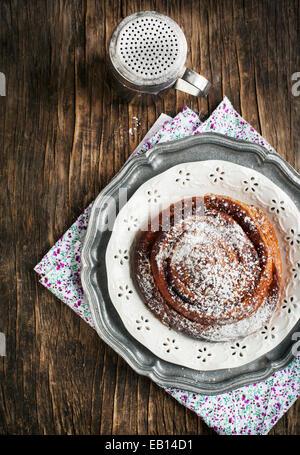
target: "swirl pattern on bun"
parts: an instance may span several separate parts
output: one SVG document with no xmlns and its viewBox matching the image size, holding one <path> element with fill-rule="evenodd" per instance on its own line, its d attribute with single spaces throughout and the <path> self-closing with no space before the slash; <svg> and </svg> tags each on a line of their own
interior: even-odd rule
<svg viewBox="0 0 300 455">
<path fill-rule="evenodd" d="M 132 268 L 135 284 L 145 304 L 164 324 L 196 338 L 212 341 L 225 341 L 246 336 L 258 330 L 267 323 L 279 305 L 280 299 L 282 269 L 279 248 L 275 232 L 268 218 L 260 208 L 238 201 L 226 196 L 208 194 L 203 197 L 195 197 L 179 201 L 161 212 L 149 222 L 145 229 L 139 232 L 134 242 L 132 254 Z"/>
</svg>

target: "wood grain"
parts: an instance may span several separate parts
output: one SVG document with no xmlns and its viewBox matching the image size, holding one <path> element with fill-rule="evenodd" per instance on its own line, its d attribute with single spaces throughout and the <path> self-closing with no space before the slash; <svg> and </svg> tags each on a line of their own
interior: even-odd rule
<svg viewBox="0 0 300 455">
<path fill-rule="evenodd" d="M 206 118 L 226 94 L 240 113 L 299 171 L 300 167 L 300 97 L 292 97 L 291 74 L 300 70 L 299 0 L 135 0 L 112 1 L 104 0 L 2 0 L 0 4 L 0 71 L 6 74 L 8 96 L 0 97 L 1 203 L 1 282 L 0 331 L 5 333 L 7 341 L 7 357 L 0 357 L 0 434 L 214 434 L 194 413 L 184 408 L 149 380 L 138 376 L 108 347 L 101 341 L 90 327 L 40 285 L 33 267 L 119 169 L 161 112 L 174 116 L 186 104 Z M 194 98 L 172 90 L 158 96 L 156 102 L 146 106 L 118 101 L 112 88 L 107 68 L 107 48 L 110 36 L 117 23 L 128 14 L 145 9 L 153 9 L 172 16 L 182 27 L 187 37 L 189 52 L 187 64 L 213 81 L 213 88 L 207 100 Z M 299 400 L 272 429 L 270 434 L 300 434 Z M 141 120 L 141 125 L 130 135 L 134 115 Z"/>
</svg>

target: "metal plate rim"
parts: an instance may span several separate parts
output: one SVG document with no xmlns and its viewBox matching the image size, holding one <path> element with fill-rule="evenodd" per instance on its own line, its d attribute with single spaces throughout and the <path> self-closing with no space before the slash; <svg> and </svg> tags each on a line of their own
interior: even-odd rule
<svg viewBox="0 0 300 455">
<path fill-rule="evenodd" d="M 146 166 L 153 172 L 160 173 L 159 168 L 170 152 L 179 153 L 189 148 L 206 144 L 221 145 L 242 153 L 254 153 L 264 163 L 269 163 L 273 165 L 296 187 L 300 194 L 300 175 L 282 158 L 276 152 L 269 152 L 259 145 L 226 137 L 217 133 L 207 133 L 185 138 L 155 146 L 142 155 L 136 156 L 129 160 L 115 177 L 100 193 L 94 202 L 92 208 L 82 252 L 82 258 L 81 279 L 84 292 L 90 307 L 94 323 L 99 336 L 123 358 L 137 373 L 148 377 L 161 386 L 179 388 L 208 395 L 223 393 L 238 387 L 265 379 L 274 372 L 287 366 L 293 358 L 291 342 L 281 357 L 272 361 L 272 353 L 277 347 L 262 357 L 266 363 L 265 367 L 257 370 L 239 374 L 232 378 L 222 381 L 218 381 L 218 376 L 210 378 L 210 382 L 202 381 L 201 371 L 197 372 L 199 379 L 195 381 L 191 374 L 190 369 L 161 360 L 129 335 L 127 331 L 127 338 L 115 333 L 105 313 L 104 308 L 108 296 L 103 297 L 100 288 L 96 289 L 92 280 L 92 273 L 95 266 L 95 259 L 92 253 L 92 249 L 95 238 L 97 223 L 101 206 L 106 197 L 113 194 L 139 167 Z M 173 371 L 172 375 L 168 374 L 171 365 Z M 242 370 L 241 366 L 230 370 Z M 300 196 L 297 207 L 300 208 Z M 173 374 L 175 369 L 177 374 Z M 191 370 L 194 374 L 196 370 Z"/>
</svg>

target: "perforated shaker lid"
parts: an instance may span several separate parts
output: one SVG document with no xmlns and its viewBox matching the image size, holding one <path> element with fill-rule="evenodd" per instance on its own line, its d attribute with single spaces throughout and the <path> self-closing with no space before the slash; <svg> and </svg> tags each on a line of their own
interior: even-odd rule
<svg viewBox="0 0 300 455">
<path fill-rule="evenodd" d="M 176 80 L 182 76 L 185 70 L 184 66 L 187 53 L 187 43 L 183 32 L 176 22 L 167 16 L 153 11 L 142 11 L 127 17 L 119 24 L 112 35 L 109 47 L 109 53 L 111 62 L 116 74 L 117 78 L 123 83 L 134 90 L 151 93 L 156 93 L 172 85 Z"/>
</svg>

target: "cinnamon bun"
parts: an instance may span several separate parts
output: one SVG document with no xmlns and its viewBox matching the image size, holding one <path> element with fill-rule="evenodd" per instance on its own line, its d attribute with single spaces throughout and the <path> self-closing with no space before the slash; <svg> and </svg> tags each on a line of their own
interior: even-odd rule
<svg viewBox="0 0 300 455">
<path fill-rule="evenodd" d="M 138 233 L 133 246 L 131 261 L 133 275 L 136 286 L 145 304 L 164 324 L 196 338 L 214 341 L 224 341 L 246 336 L 258 330 L 267 323 L 279 305 L 280 300 L 282 268 L 278 243 L 274 229 L 266 215 L 260 208 L 223 196 L 208 194 L 203 197 L 195 197 L 179 201 L 149 221 L 148 225 Z"/>
</svg>

